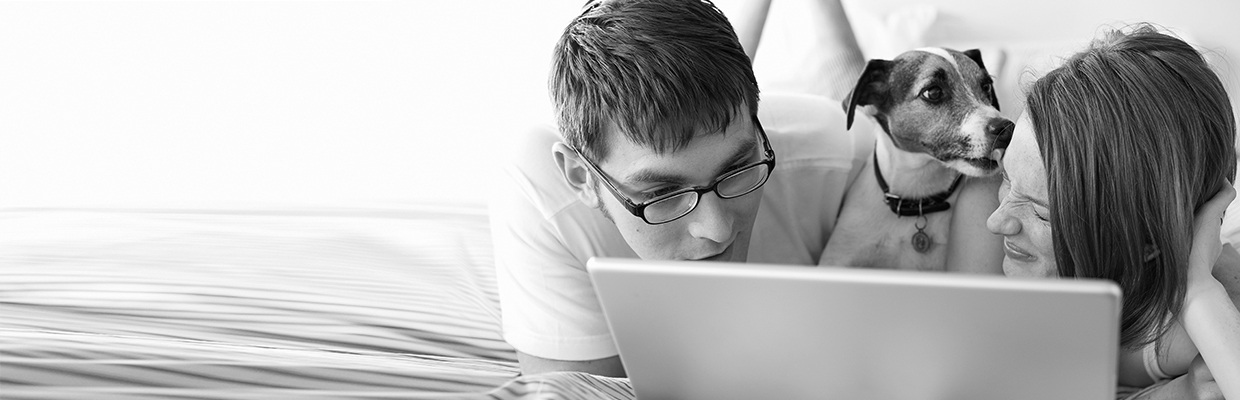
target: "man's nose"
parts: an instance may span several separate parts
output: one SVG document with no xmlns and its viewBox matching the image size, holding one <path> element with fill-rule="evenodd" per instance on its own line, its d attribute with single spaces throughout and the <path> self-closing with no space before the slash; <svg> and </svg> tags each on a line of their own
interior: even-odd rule
<svg viewBox="0 0 1240 400">
<path fill-rule="evenodd" d="M 1005 236 L 1015 235 L 1021 232 L 1021 226 L 1018 220 L 1011 215 L 1010 207 L 1004 202 L 989 216 L 986 223 L 987 227 L 992 233 Z"/>
<path fill-rule="evenodd" d="M 985 131 L 987 135 L 996 137 L 994 149 L 1006 149 L 1011 140 L 1015 125 L 1013 122 L 1004 118 L 994 118 L 988 122 Z"/>
<path fill-rule="evenodd" d="M 714 192 L 703 194 L 699 199 L 699 203 L 687 218 L 692 218 L 689 223 L 689 232 L 693 237 L 721 243 L 725 242 L 731 238 L 732 232 L 733 215 L 727 209 L 723 201 Z"/>
</svg>

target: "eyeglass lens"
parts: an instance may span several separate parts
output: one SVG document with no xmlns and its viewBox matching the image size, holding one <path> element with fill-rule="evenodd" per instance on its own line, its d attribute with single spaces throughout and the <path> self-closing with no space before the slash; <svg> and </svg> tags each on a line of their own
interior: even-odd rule
<svg viewBox="0 0 1240 400">
<path fill-rule="evenodd" d="M 676 219 L 689 213 L 695 208 L 699 200 L 699 195 L 695 192 L 686 192 L 649 204 L 644 211 L 646 219 L 651 223 L 661 223 Z M 740 171 L 721 180 L 716 187 L 716 193 L 722 198 L 727 199 L 742 196 L 754 190 L 763 183 L 769 172 L 769 166 L 764 163 L 759 165 Z"/>
</svg>

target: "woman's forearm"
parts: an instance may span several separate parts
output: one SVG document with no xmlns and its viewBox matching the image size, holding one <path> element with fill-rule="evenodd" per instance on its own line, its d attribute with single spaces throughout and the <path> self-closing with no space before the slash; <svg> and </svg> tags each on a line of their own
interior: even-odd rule
<svg viewBox="0 0 1240 400">
<path fill-rule="evenodd" d="M 1181 321 L 1189 336 L 1193 341 L 1226 399 L 1240 399 L 1240 314 L 1222 285 L 1213 279 L 1211 282 L 1191 287 L 1182 310 Z"/>
</svg>

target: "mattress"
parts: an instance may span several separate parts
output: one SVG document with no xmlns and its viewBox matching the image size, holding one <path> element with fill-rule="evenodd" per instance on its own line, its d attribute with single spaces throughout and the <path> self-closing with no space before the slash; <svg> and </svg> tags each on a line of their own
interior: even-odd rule
<svg viewBox="0 0 1240 400">
<path fill-rule="evenodd" d="M 573 372 L 519 376 L 514 350 L 501 339 L 489 229 L 484 208 L 411 206 L 390 209 L 210 210 L 128 209 L 0 209 L 0 397 L 11 399 L 365 399 L 384 398 L 417 399 L 633 398 L 629 381 Z"/>
</svg>

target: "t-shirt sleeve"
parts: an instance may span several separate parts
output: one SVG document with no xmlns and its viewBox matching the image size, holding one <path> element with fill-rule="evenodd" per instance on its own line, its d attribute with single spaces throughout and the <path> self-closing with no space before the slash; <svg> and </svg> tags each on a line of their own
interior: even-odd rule
<svg viewBox="0 0 1240 400">
<path fill-rule="evenodd" d="M 618 354 L 584 265 L 585 260 L 599 253 L 598 249 L 606 245 L 607 236 L 597 221 L 602 218 L 576 200 L 558 173 L 551 155 L 551 146 L 557 139 L 553 131 L 534 132 L 527 143 L 509 148 L 517 153 L 507 158 L 501 169 L 490 211 L 498 288 L 501 301 L 503 336 L 507 342 L 519 351 L 538 357 L 556 360 L 580 361 L 604 358 Z"/>
<path fill-rule="evenodd" d="M 766 184 L 758 218 L 755 222 L 755 238 L 750 249 L 750 261 L 785 264 L 816 265 L 832 233 L 846 192 L 872 150 L 873 139 L 866 122 L 858 121 L 850 131 L 846 126 L 846 117 L 838 101 L 812 95 L 781 93 L 764 94 L 760 117 L 777 155 L 776 170 Z"/>
</svg>

